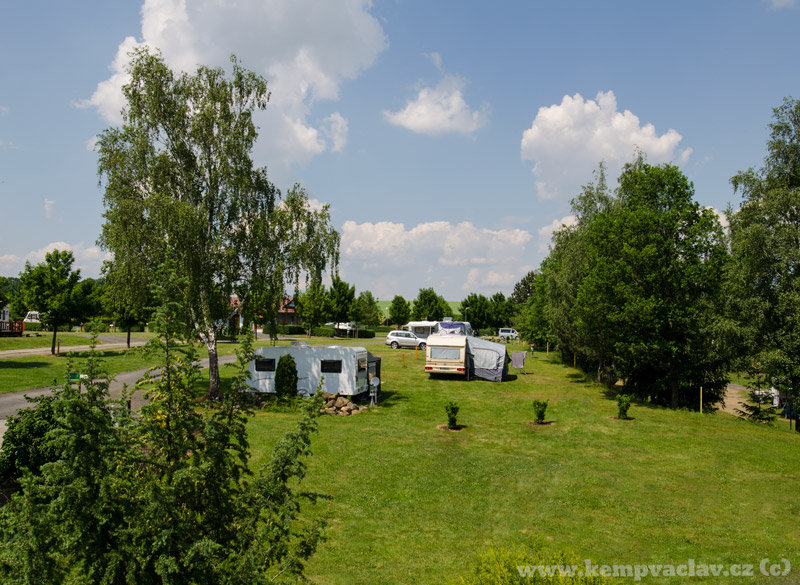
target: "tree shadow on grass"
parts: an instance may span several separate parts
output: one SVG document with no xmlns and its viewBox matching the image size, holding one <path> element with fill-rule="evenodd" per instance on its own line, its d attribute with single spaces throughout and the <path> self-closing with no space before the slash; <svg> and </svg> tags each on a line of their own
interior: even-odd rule
<svg viewBox="0 0 800 585">
<path fill-rule="evenodd" d="M 0 370 L 25 369 L 34 369 L 48 367 L 52 364 L 48 362 L 40 361 L 30 361 L 20 362 L 12 360 L 0 360 Z"/>
<path fill-rule="evenodd" d="M 390 408 L 408 400 L 408 397 L 397 391 L 387 390 L 381 390 L 378 396 L 377 405 L 380 407 L 388 407 Z M 367 394 L 366 403 L 369 404 L 369 398 Z"/>
</svg>

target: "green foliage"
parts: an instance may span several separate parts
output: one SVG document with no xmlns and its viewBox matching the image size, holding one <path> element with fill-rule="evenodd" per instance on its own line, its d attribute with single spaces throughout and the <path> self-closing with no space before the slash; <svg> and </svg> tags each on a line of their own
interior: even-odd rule
<svg viewBox="0 0 800 585">
<path fill-rule="evenodd" d="M 617 396 L 618 418 L 623 420 L 628 419 L 628 411 L 631 405 L 631 397 L 626 394 L 618 394 Z"/>
<path fill-rule="evenodd" d="M 490 303 L 488 298 L 481 294 L 471 293 L 461 302 L 459 309 L 460 315 L 462 320 L 469 322 L 473 329 L 479 330 L 483 330 L 491 326 L 492 320 Z"/>
<path fill-rule="evenodd" d="M 613 585 L 619 581 L 598 575 L 587 574 L 585 562 L 574 555 L 548 550 L 537 539 L 523 546 L 492 546 L 484 553 L 479 554 L 471 571 L 461 576 L 457 582 L 461 585 L 529 585 L 533 584 L 546 585 Z"/>
<path fill-rule="evenodd" d="M 354 286 L 350 285 L 336 275 L 332 277 L 332 282 L 329 294 L 331 315 L 331 319 L 336 323 L 343 323 L 348 322 L 352 306 L 355 299 L 355 290 Z"/>
<path fill-rule="evenodd" d="M 489 323 L 493 330 L 497 330 L 502 327 L 507 327 L 511 324 L 511 320 L 513 312 L 511 305 L 505 297 L 503 293 L 499 292 L 493 295 L 489 300 Z"/>
<path fill-rule="evenodd" d="M 445 409 L 448 421 L 447 424 L 448 429 L 454 430 L 458 428 L 457 421 L 457 416 L 460 409 L 456 402 L 450 401 L 445 405 Z"/>
<path fill-rule="evenodd" d="M 694 201 L 694 188 L 680 169 L 671 165 L 649 166 L 641 154 L 621 172 L 616 198 L 609 194 L 602 165 L 595 178 L 572 203 L 577 224 L 556 232 L 551 253 L 541 270 L 547 282 L 544 320 L 536 300 L 532 301 L 520 325 L 526 335 L 534 334 L 544 321 L 560 350 L 568 355 L 575 353 L 581 362 L 597 364 L 597 379 L 611 385 L 619 378 L 625 379 L 627 390 L 661 405 L 696 408 L 700 385 L 704 388 L 704 398 L 710 405 L 723 398 L 733 351 L 727 340 L 729 325 L 722 314 L 724 268 L 728 259 L 724 234 L 715 214 Z"/>
<path fill-rule="evenodd" d="M 315 432 L 321 394 L 305 402 L 298 428 L 278 442 L 268 463 L 258 474 L 250 470 L 246 409 L 241 401 L 253 352 L 251 338 L 246 338 L 237 354 L 236 372 L 211 413 L 198 412 L 192 393 L 197 376 L 196 355 L 191 336 L 179 338 L 187 329 L 181 322 L 181 305 L 168 299 L 185 284 L 166 273 L 154 324 L 159 334 L 148 348 L 161 356 L 159 365 L 143 381 L 151 401 L 134 417 L 123 402 L 108 399 L 108 381 L 93 353 L 89 358 L 84 392 L 69 381 L 53 394 L 55 428 L 47 434 L 48 445 L 57 455 L 38 474 L 26 473 L 21 480 L 23 488 L 0 512 L 0 581 L 11 584 L 102 583 L 162 584 L 166 583 L 227 584 L 302 581 L 305 561 L 321 542 L 324 520 L 300 521 L 300 504 L 305 495 L 295 491 L 307 472 L 301 459 L 310 454 L 310 435 Z"/>
<path fill-rule="evenodd" d="M 230 77 L 221 69 L 201 66 L 194 74 L 172 72 L 160 55 L 145 47 L 133 50 L 127 71 L 131 80 L 122 88 L 126 103 L 123 126 L 102 131 L 98 141 L 98 172 L 104 187 L 105 220 L 99 242 L 115 256 L 108 281 L 120 296 L 120 302 L 136 316 L 145 303 L 137 291 L 145 283 L 154 282 L 154 269 L 170 259 L 184 283 L 180 296 L 190 325 L 209 352 L 209 398 L 220 397 L 217 338 L 231 317 L 241 312 L 250 320 L 262 314 L 273 324 L 288 282 L 297 286 L 301 273 L 318 277 L 327 264 L 338 262 L 339 235 L 330 225 L 329 209 L 312 210 L 306 192 L 297 184 L 282 199 L 279 190 L 268 180 L 266 168 L 256 168 L 250 156 L 258 135 L 252 114 L 266 107 L 269 96 L 266 79 L 244 69 L 233 56 Z M 232 295 L 238 296 L 242 305 L 234 308 L 230 301 Z"/>
<path fill-rule="evenodd" d="M 515 285 L 512 293 L 508 300 L 515 311 L 519 311 L 521 308 L 534 292 L 537 278 L 537 271 L 531 270 L 519 281 Z"/>
<path fill-rule="evenodd" d="M 275 387 L 276 395 L 279 400 L 284 401 L 291 399 L 297 396 L 298 386 L 298 377 L 296 363 L 293 356 L 287 354 L 280 357 L 276 368 L 275 379 Z"/>
<path fill-rule="evenodd" d="M 44 323 L 40 322 L 25 322 L 25 332 L 40 332 L 46 330 Z"/>
<path fill-rule="evenodd" d="M 311 330 L 311 336 L 324 337 L 335 337 L 335 329 L 331 327 L 317 327 Z"/>
<path fill-rule="evenodd" d="M 545 422 L 546 410 L 548 406 L 548 401 L 544 401 L 537 399 L 533 399 L 533 405 L 535 420 L 536 423 L 541 424 Z"/>
<path fill-rule="evenodd" d="M 413 301 L 412 314 L 412 320 L 424 320 L 441 321 L 445 316 L 450 314 L 450 307 L 443 297 L 437 295 L 433 288 L 425 288 L 419 290 L 418 297 Z"/>
<path fill-rule="evenodd" d="M 405 325 L 410 320 L 411 310 L 411 306 L 409 302 L 405 300 L 401 295 L 396 295 L 393 299 L 389 308 L 389 318 L 392 323 L 398 326 Z"/>
<path fill-rule="evenodd" d="M 361 292 L 351 305 L 349 318 L 357 324 L 362 324 L 368 326 L 374 326 L 379 324 L 382 319 L 382 312 L 371 292 L 367 290 Z"/>
<path fill-rule="evenodd" d="M 742 418 L 751 422 L 765 424 L 768 426 L 773 426 L 775 421 L 778 417 L 778 411 L 773 405 L 772 391 L 766 375 L 758 373 L 753 376 L 753 383 L 748 385 L 748 402 L 744 402 L 740 403 L 741 408 L 734 409 L 737 414 Z"/>
<path fill-rule="evenodd" d="M 518 309 L 516 325 L 522 339 L 539 347 L 543 347 L 550 340 L 550 327 L 546 311 L 547 307 L 547 279 L 542 272 L 534 281 L 531 293 Z M 547 262 L 542 265 L 542 270 L 546 270 Z"/>
<path fill-rule="evenodd" d="M 793 401 L 800 396 L 800 339 L 797 334 L 800 315 L 800 243 L 800 101 L 787 98 L 782 105 L 774 109 L 764 166 L 760 169 L 741 172 L 730 179 L 735 191 L 742 194 L 741 208 L 734 213 L 729 211 L 732 258 L 728 273 L 729 289 L 729 316 L 737 325 L 735 340 L 739 343 L 740 355 L 747 356 L 739 366 L 750 374 L 763 373 L 776 383 L 785 386 Z"/>
<path fill-rule="evenodd" d="M 306 331 L 310 332 L 321 324 L 325 322 L 330 318 L 331 312 L 331 300 L 324 286 L 317 279 L 313 279 L 306 291 L 302 294 L 296 296 L 296 309 L 303 322 Z"/>
<path fill-rule="evenodd" d="M 17 296 L 22 304 L 30 310 L 39 311 L 42 322 L 53 330 L 51 353 L 55 355 L 57 335 L 59 328 L 67 326 L 76 315 L 78 308 L 78 300 L 76 294 L 76 288 L 80 279 L 80 270 L 72 270 L 74 259 L 72 251 L 55 250 L 46 254 L 44 262 L 34 266 L 26 261 L 25 269 L 20 275 L 21 287 Z"/>
<path fill-rule="evenodd" d="M 21 410 L 8 418 L 6 431 L 2 438 L 3 444 L 0 453 L 0 486 L 7 485 L 17 486 L 24 470 L 37 475 L 45 463 L 57 461 L 57 453 L 47 436 L 48 432 L 57 427 L 53 405 L 55 397 L 45 395 L 36 397 L 25 397 L 33 406 Z"/>
</svg>

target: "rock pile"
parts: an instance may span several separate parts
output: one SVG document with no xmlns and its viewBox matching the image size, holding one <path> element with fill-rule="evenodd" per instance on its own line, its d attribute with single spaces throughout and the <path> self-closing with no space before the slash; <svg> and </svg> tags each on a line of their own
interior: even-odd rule
<svg viewBox="0 0 800 585">
<path fill-rule="evenodd" d="M 352 402 L 347 397 L 339 395 L 338 393 L 334 394 L 323 392 L 323 398 L 325 402 L 324 412 L 331 414 L 348 416 L 354 414 L 366 411 L 368 406 L 363 405 L 359 405 Z"/>
</svg>

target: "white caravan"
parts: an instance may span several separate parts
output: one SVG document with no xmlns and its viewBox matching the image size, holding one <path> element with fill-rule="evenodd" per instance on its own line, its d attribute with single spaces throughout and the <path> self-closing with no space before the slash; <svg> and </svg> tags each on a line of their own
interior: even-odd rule
<svg viewBox="0 0 800 585">
<path fill-rule="evenodd" d="M 352 396 L 368 391 L 370 380 L 374 377 L 380 379 L 380 358 L 367 351 L 364 347 L 292 345 L 293 346 L 269 346 L 256 348 L 254 358 L 249 367 L 251 377 L 247 383 L 254 391 L 270 393 L 275 393 L 275 377 L 278 361 L 284 355 L 291 355 L 295 360 L 298 376 L 298 393 L 302 395 L 314 395 L 320 380 L 323 380 L 322 390 L 329 393 Z"/>
</svg>

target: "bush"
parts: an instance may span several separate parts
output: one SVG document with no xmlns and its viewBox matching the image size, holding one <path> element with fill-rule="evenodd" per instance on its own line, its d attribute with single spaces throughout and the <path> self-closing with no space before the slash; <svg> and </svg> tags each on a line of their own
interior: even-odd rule
<svg viewBox="0 0 800 585">
<path fill-rule="evenodd" d="M 46 437 L 48 431 L 58 426 L 53 407 L 54 397 L 48 395 L 28 399 L 34 406 L 22 410 L 9 417 L 7 429 L 3 437 L 3 448 L 0 452 L 0 484 L 17 484 L 25 468 L 34 474 L 38 475 L 42 465 L 58 459 L 56 451 Z"/>
<path fill-rule="evenodd" d="M 335 329 L 330 327 L 317 327 L 312 329 L 311 334 L 312 336 L 323 337 L 333 337 L 335 334 Z"/>
<path fill-rule="evenodd" d="M 533 402 L 533 406 L 535 417 L 535 422 L 542 425 L 545 421 L 545 417 L 546 411 L 548 405 L 548 401 L 543 401 L 536 399 Z"/>
<path fill-rule="evenodd" d="M 445 405 L 445 408 L 448 420 L 447 427 L 452 430 L 458 428 L 457 421 L 457 415 L 460 409 L 458 405 L 455 402 L 451 401 Z"/>
<path fill-rule="evenodd" d="M 39 322 L 25 322 L 25 331 L 36 332 L 45 331 L 43 323 Z"/>
<path fill-rule="evenodd" d="M 307 329 L 301 325 L 277 325 L 277 333 L 281 335 L 304 335 L 307 333 Z"/>
<path fill-rule="evenodd" d="M 628 411 L 631 405 L 631 396 L 624 394 L 620 394 L 617 396 L 618 414 L 618 419 L 628 419 Z"/>
<path fill-rule="evenodd" d="M 546 550 L 536 541 L 523 547 L 497 547 L 491 546 L 487 552 L 479 555 L 473 569 L 460 577 L 459 583 L 463 585 L 494 585 L 500 583 L 507 585 L 557 584 L 582 585 L 609 585 L 620 584 L 619 580 L 596 575 L 583 575 L 585 564 L 573 555 L 568 555 L 562 552 Z M 544 571 L 548 568 L 556 568 L 552 576 L 539 572 L 540 566 Z M 576 574 L 569 575 L 565 574 L 574 565 L 577 569 Z"/>
<path fill-rule="evenodd" d="M 287 400 L 297 396 L 297 389 L 298 379 L 295 359 L 290 355 L 287 354 L 280 357 L 277 365 L 275 377 L 275 385 L 276 395 L 279 400 Z"/>
</svg>

